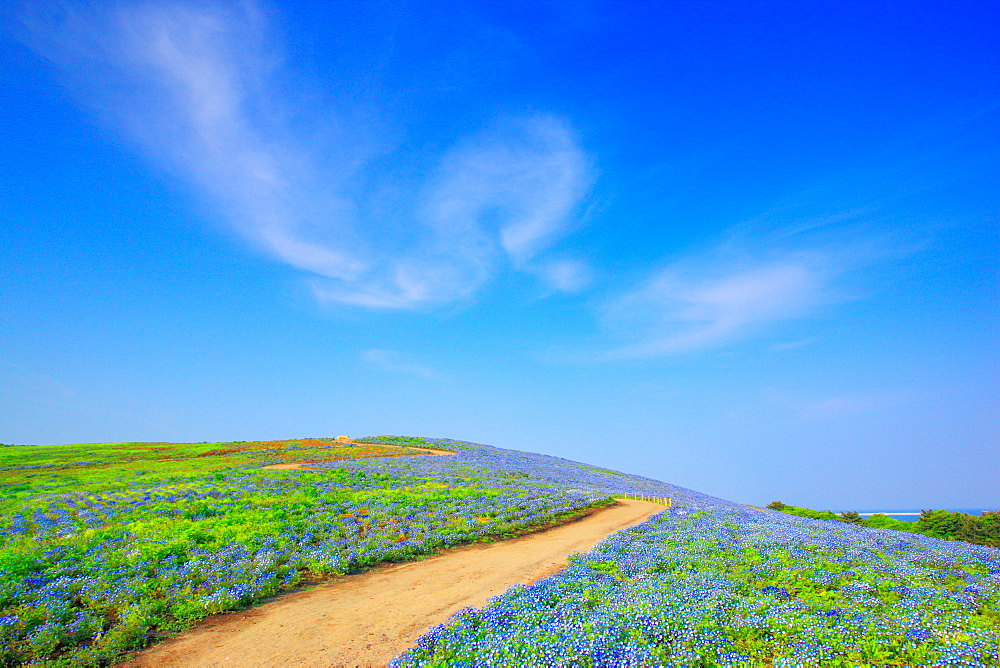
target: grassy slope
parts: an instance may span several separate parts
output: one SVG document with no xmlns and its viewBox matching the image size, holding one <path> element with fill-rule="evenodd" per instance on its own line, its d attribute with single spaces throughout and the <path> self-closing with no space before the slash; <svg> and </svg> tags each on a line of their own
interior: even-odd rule
<svg viewBox="0 0 1000 668">
<path fill-rule="evenodd" d="M 0 447 L 0 504 L 3 534 L 0 546 L 0 664 L 61 662 L 74 665 L 112 663 L 126 651 L 194 623 L 204 615 L 240 607 L 295 586 L 304 579 L 348 573 L 384 561 L 410 559 L 445 546 L 476 540 L 491 540 L 565 518 L 607 499 L 603 495 L 503 484 L 468 475 L 445 483 L 433 476 L 342 470 L 353 460 L 376 462 L 440 458 L 376 444 L 343 445 L 330 439 L 301 439 L 284 442 L 176 444 L 127 443 Z M 317 471 L 265 471 L 262 465 L 305 461 L 325 469 Z"/>
<path fill-rule="evenodd" d="M 675 506 L 645 524 L 619 534 L 557 576 L 501 596 L 482 611 L 465 613 L 420 641 L 422 647 L 398 659 L 400 665 L 548 663 L 571 665 L 660 665 L 781 663 L 997 663 L 997 630 L 1000 619 L 1000 551 L 916 536 L 763 512 L 661 482 L 552 457 L 451 440 L 392 437 L 377 441 L 451 449 L 454 456 L 400 456 L 400 449 L 339 445 L 327 439 L 245 444 L 117 444 L 0 448 L 0 504 L 5 524 L 0 550 L 0 635 L 3 663 L 102 664 L 210 613 L 247 605 L 312 577 L 351 572 L 385 560 L 411 559 L 448 545 L 502 537 L 567 516 L 619 494 L 672 497 Z M 262 471 L 262 464 L 320 460 L 316 471 Z"/>
</svg>

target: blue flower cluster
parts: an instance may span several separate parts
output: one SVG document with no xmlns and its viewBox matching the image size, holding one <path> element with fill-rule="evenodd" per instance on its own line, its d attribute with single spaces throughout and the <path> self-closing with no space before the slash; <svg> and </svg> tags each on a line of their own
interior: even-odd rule
<svg viewBox="0 0 1000 668">
<path fill-rule="evenodd" d="M 57 659 L 79 665 L 108 663 L 127 649 L 146 643 L 151 631 L 183 628 L 206 614 L 237 608 L 296 584 L 304 577 L 349 573 L 381 562 L 406 560 L 448 546 L 509 535 L 605 500 L 607 495 L 592 491 L 569 492 L 559 487 L 517 480 L 517 485 L 470 475 L 434 474 L 408 470 L 392 475 L 377 471 L 345 471 L 333 464 L 322 470 L 281 472 L 245 469 L 180 481 L 136 484 L 106 492 L 51 495 L 24 500 L 24 510 L 6 517 L 0 527 L 0 664 Z M 444 460 L 448 457 L 411 457 L 415 460 Z"/>
<path fill-rule="evenodd" d="M 75 665 L 103 665 L 150 641 L 152 632 L 176 630 L 209 613 L 236 608 L 296 584 L 304 577 L 351 572 L 380 562 L 406 559 L 449 545 L 517 532 L 618 495 L 670 497 L 674 506 L 641 525 L 614 535 L 589 553 L 575 556 L 567 570 L 529 586 L 514 588 L 479 610 L 466 610 L 421 638 L 417 647 L 395 659 L 394 666 L 586 665 L 597 666 L 895 664 L 932 665 L 997 665 L 1000 616 L 1000 550 L 759 510 L 657 481 L 553 457 L 445 439 L 426 439 L 421 442 L 456 454 L 330 462 L 310 465 L 317 471 L 267 472 L 249 467 L 179 481 L 135 482 L 110 491 L 29 497 L 0 523 L 0 664 L 60 662 Z"/>
<path fill-rule="evenodd" d="M 473 665 L 480 666 L 535 665 L 640 666 L 735 665 L 804 666 L 839 662 L 844 665 L 954 665 L 991 666 L 1000 664 L 1000 550 L 835 522 L 804 519 L 690 496 L 677 498 L 671 509 L 638 526 L 612 536 L 589 553 L 577 556 L 567 570 L 529 586 L 517 587 L 490 601 L 482 610 L 464 610 L 420 639 L 417 647 L 396 658 L 393 667 Z"/>
<path fill-rule="evenodd" d="M 316 465 L 379 474 L 424 477 L 450 483 L 481 481 L 490 485 L 517 486 L 532 489 L 539 488 L 610 495 L 628 494 L 687 499 L 692 508 L 711 507 L 718 505 L 741 507 L 740 505 L 656 480 L 593 466 L 557 457 L 441 438 L 420 439 L 432 447 L 454 451 L 456 455 L 437 457 L 416 457 L 360 460 L 348 462 L 335 462 Z"/>
</svg>

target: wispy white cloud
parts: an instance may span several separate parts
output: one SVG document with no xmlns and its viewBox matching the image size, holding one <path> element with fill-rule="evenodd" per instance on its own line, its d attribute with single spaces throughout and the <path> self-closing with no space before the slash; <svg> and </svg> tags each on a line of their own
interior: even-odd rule
<svg viewBox="0 0 1000 668">
<path fill-rule="evenodd" d="M 551 290 L 568 293 L 573 293 L 581 291 L 589 285 L 593 280 L 591 268 L 581 260 L 573 259 L 560 259 L 549 261 L 532 266 L 529 270 L 542 279 Z"/>
<path fill-rule="evenodd" d="M 863 297 L 849 289 L 855 274 L 886 261 L 904 256 L 909 252 L 891 239 L 863 231 L 845 221 L 835 220 L 802 225 L 767 228 L 748 226 L 736 227 L 714 247 L 675 259 L 606 304 L 602 312 L 604 324 L 625 342 L 605 354 L 610 359 L 648 358 L 722 347 L 774 329 L 780 325 L 826 312 L 832 305 Z M 772 345 L 773 351 L 807 345 L 813 339 L 798 339 L 792 342 Z"/>
<path fill-rule="evenodd" d="M 446 237 L 465 236 L 482 229 L 484 221 L 491 219 L 498 232 L 501 247 L 518 265 L 527 262 L 558 235 L 566 231 L 570 216 L 590 184 L 586 159 L 567 124 L 553 116 L 538 115 L 525 118 L 504 119 L 487 132 L 456 148 L 446 157 L 436 181 L 429 190 L 426 213 L 433 226 Z"/>
<path fill-rule="evenodd" d="M 28 43 L 58 66 L 65 81 L 82 99 L 98 109 L 103 119 L 142 147 L 148 156 L 194 185 L 229 220 L 235 230 L 254 245 L 293 267 L 328 277 L 353 280 L 367 267 L 368 259 L 335 239 L 347 233 L 349 205 L 335 192 L 321 192 L 309 170 L 310 156 L 301 150 L 300 143 L 279 120 L 284 110 L 276 94 L 274 75 L 281 67 L 280 51 L 271 43 L 265 14 L 253 3 L 222 3 L 148 2 L 131 4 L 62 3 L 27 15 Z"/>
<path fill-rule="evenodd" d="M 775 322 L 803 317 L 819 305 L 831 300 L 830 273 L 815 256 L 795 256 L 747 266 L 689 266 L 675 265 L 661 270 L 643 284 L 613 302 L 605 311 L 605 318 L 617 328 L 628 331 L 637 341 L 619 348 L 611 353 L 612 358 L 645 358 L 720 346 L 741 338 Z"/>
<path fill-rule="evenodd" d="M 769 399 L 770 403 L 787 414 L 793 415 L 806 422 L 824 422 L 866 414 L 877 413 L 927 400 L 928 396 L 924 392 L 912 390 L 891 390 L 887 391 L 847 393 L 819 398 L 792 397 L 784 393 L 773 394 Z"/>
<path fill-rule="evenodd" d="M 424 186 L 414 213 L 420 236 L 408 252 L 386 261 L 382 273 L 362 285 L 314 281 L 312 285 L 317 298 L 374 307 L 397 307 L 449 301 L 466 297 L 485 281 L 504 257 L 516 268 L 540 276 L 549 286 L 562 291 L 578 291 L 585 283 L 582 263 L 536 260 L 537 254 L 571 228 L 574 211 L 590 186 L 590 168 L 567 123 L 548 114 L 498 120 L 491 129 L 464 141 L 443 156 L 439 167 Z"/>
<path fill-rule="evenodd" d="M 412 360 L 409 356 L 395 351 L 383 349 L 370 349 L 363 352 L 361 358 L 366 365 L 388 373 L 404 375 L 427 379 L 440 379 L 440 375 L 436 370 Z"/>
<path fill-rule="evenodd" d="M 767 348 L 771 352 L 782 352 L 804 347 L 816 342 L 817 338 L 807 338 L 803 339 L 774 343 Z"/>
<path fill-rule="evenodd" d="M 315 128 L 304 127 L 296 94 L 288 91 L 287 64 L 269 23 L 268 12 L 255 2 L 195 2 L 164 0 L 133 4 L 39 4 L 25 17 L 29 45 L 58 66 L 69 86 L 114 126 L 125 131 L 151 158 L 185 178 L 224 215 L 242 237 L 272 257 L 311 275 L 310 286 L 317 299 L 376 308 L 405 308 L 466 298 L 505 262 L 522 270 L 572 226 L 575 212 L 590 185 L 592 170 L 568 123 L 545 113 L 501 120 L 478 136 L 464 139 L 438 157 L 439 165 L 423 182 L 403 183 L 393 220 L 386 220 L 376 193 L 407 179 L 379 165 L 384 183 L 371 185 L 370 163 L 376 150 L 365 142 L 372 129 L 358 126 L 324 135 Z M 312 109 L 313 117 L 340 110 Z M 340 99 L 341 110 L 354 102 Z"/>
</svg>

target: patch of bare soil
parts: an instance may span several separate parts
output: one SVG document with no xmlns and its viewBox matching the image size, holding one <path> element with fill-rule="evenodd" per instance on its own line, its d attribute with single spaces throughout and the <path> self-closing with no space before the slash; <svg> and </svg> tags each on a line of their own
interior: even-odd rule
<svg viewBox="0 0 1000 668">
<path fill-rule="evenodd" d="M 329 581 L 312 589 L 282 596 L 262 606 L 237 613 L 210 617 L 196 628 L 144 651 L 123 666 L 131 667 L 288 666 L 383 666 L 399 653 L 415 645 L 416 638 L 464 607 L 482 607 L 490 597 L 499 595 L 516 584 L 528 584 L 563 569 L 570 552 L 587 551 L 610 534 L 639 523 L 666 507 L 652 502 L 621 499 L 616 506 L 600 510 L 572 522 L 502 542 L 466 546 L 444 551 L 425 560 L 382 566 L 368 572 Z"/>
<path fill-rule="evenodd" d="M 287 463 L 267 465 L 260 468 L 267 470 L 316 470 L 306 466 L 306 463 Z"/>
<path fill-rule="evenodd" d="M 453 451 L 420 447 L 414 447 L 390 444 L 360 443 L 350 440 L 341 441 L 339 442 L 360 445 L 376 445 L 379 447 L 400 449 L 410 451 L 415 454 L 436 455 L 452 455 L 457 454 Z M 287 463 L 268 465 L 260 468 L 267 470 L 316 470 L 307 465 L 317 462 L 301 462 L 297 463 Z"/>
<path fill-rule="evenodd" d="M 394 444 L 361 442 L 351 441 L 349 442 L 358 445 L 369 445 L 387 448 L 395 448 L 413 451 L 424 454 L 435 455 L 452 455 L 457 454 L 456 451 L 437 448 L 432 448 L 424 446 L 409 446 Z"/>
</svg>

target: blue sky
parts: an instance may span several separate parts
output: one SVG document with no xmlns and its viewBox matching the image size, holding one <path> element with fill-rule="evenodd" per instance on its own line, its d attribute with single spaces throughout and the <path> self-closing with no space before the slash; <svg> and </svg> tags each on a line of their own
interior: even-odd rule
<svg viewBox="0 0 1000 668">
<path fill-rule="evenodd" d="M 463 2 L 254 3 L 214 2 L 26 3 L 2 14 L 0 249 L 0 441 L 11 443 L 240 440 L 387 433 L 451 437 L 562 456 L 638 473 L 739 501 L 843 509 L 1000 506 L 998 218 L 1000 214 L 1000 19 L 982 3 L 753 3 Z"/>
</svg>

